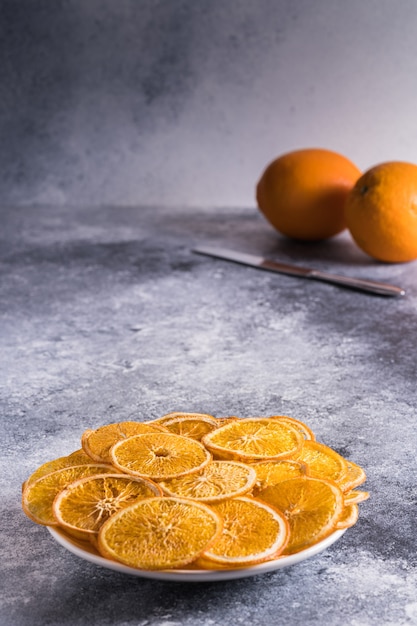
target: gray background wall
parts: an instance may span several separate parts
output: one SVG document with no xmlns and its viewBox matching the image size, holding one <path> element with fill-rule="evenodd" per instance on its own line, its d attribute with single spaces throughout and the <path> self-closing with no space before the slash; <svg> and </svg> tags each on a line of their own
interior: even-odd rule
<svg viewBox="0 0 417 626">
<path fill-rule="evenodd" d="M 364 168 L 381 161 L 397 159 L 417 161 L 417 2 L 410 0 L 233 0 L 0 0 L 0 202 L 20 204 L 158 204 L 206 206 L 254 206 L 254 185 L 267 161 L 286 150 L 313 145 L 339 150 Z"/>
</svg>

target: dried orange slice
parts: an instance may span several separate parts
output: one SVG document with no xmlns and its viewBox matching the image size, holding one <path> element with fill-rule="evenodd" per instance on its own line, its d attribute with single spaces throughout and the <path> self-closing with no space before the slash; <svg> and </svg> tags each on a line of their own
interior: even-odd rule
<svg viewBox="0 0 417 626">
<path fill-rule="evenodd" d="M 222 535 L 210 548 L 203 553 L 203 559 L 231 567 L 254 565 L 277 557 L 287 544 L 289 537 L 289 526 L 283 514 L 260 501 L 253 498 L 240 497 L 228 500 L 212 506 L 214 510 L 222 517 L 224 525 Z"/>
<path fill-rule="evenodd" d="M 366 481 L 366 474 L 362 467 L 349 460 L 345 459 L 346 465 L 346 472 L 344 476 L 338 481 L 340 488 L 345 492 L 349 491 L 362 484 Z"/>
<path fill-rule="evenodd" d="M 193 439 L 170 433 L 161 433 L 138 434 L 115 444 L 111 449 L 110 454 L 113 465 L 122 471 L 154 480 L 161 480 L 173 478 L 198 471 L 211 461 L 211 456 L 201 443 Z"/>
<path fill-rule="evenodd" d="M 115 473 L 115 469 L 109 465 L 103 464 L 85 464 L 64 468 L 43 476 L 34 482 L 26 486 L 22 495 L 22 507 L 27 516 L 35 522 L 39 524 L 56 526 L 57 522 L 53 514 L 53 503 L 56 495 L 74 481 L 81 478 L 98 474 Z"/>
<path fill-rule="evenodd" d="M 283 421 L 291 425 L 295 428 L 300 432 L 304 439 L 309 440 L 315 440 L 315 436 L 312 430 L 303 422 L 292 417 L 288 416 L 280 415 L 275 415 L 277 416 L 272 416 L 268 419 L 278 419 Z"/>
<path fill-rule="evenodd" d="M 297 455 L 297 460 L 304 462 L 307 466 L 309 475 L 313 477 L 337 481 L 341 480 L 346 474 L 347 470 L 346 460 L 334 450 L 324 444 L 309 440 L 304 442 L 300 451 Z"/>
<path fill-rule="evenodd" d="M 97 462 L 110 462 L 109 450 L 114 444 L 131 436 L 139 434 L 154 432 L 160 432 L 164 430 L 160 425 L 130 421 L 115 423 L 105 425 L 94 430 L 85 430 L 81 439 L 82 448 L 91 458 Z"/>
<path fill-rule="evenodd" d="M 271 420 L 267 418 L 245 418 L 228 423 L 204 436 L 202 442 L 213 454 L 238 460 L 249 461 L 276 459 L 288 457 L 292 455 L 300 449 L 303 440 L 301 434 L 293 427 L 279 420 Z"/>
<path fill-rule="evenodd" d="M 175 412 L 171 412 L 153 420 L 149 423 L 156 424 L 163 424 L 167 421 L 174 419 L 179 419 L 200 418 L 207 418 L 213 420 L 217 420 L 213 415 L 202 413 Z"/>
<path fill-rule="evenodd" d="M 355 504 L 350 504 L 345 506 L 338 521 L 337 520 L 336 529 L 342 529 L 349 528 L 354 525 L 357 521 L 359 516 L 359 507 Z"/>
<path fill-rule="evenodd" d="M 226 570 L 231 568 L 226 564 L 221 564 L 208 559 L 203 556 L 200 556 L 194 561 L 190 564 L 189 564 L 183 569 L 190 569 L 194 571 L 197 570 Z M 234 566 L 235 568 L 238 566 Z"/>
<path fill-rule="evenodd" d="M 201 440 L 203 436 L 219 427 L 218 421 L 214 418 L 203 416 L 196 416 L 188 417 L 183 416 L 170 419 L 163 422 L 164 427 L 170 432 L 195 439 L 199 441 Z"/>
<path fill-rule="evenodd" d="M 255 496 L 262 490 L 269 486 L 274 485 L 287 479 L 305 475 L 307 474 L 307 466 L 301 462 L 289 460 L 283 460 L 279 461 L 263 461 L 255 463 L 252 466 L 256 473 L 256 482 L 254 488 L 253 495 Z"/>
<path fill-rule="evenodd" d="M 98 547 L 101 554 L 107 558 L 113 559 L 135 568 L 152 570 L 169 569 L 184 566 L 193 561 L 220 536 L 223 524 L 220 515 L 205 504 L 186 499 L 167 497 L 156 497 L 142 500 L 120 511 L 108 519 L 100 529 L 98 537 Z"/>
<path fill-rule="evenodd" d="M 77 450 L 69 455 L 58 458 L 47 462 L 43 464 L 34 471 L 24 483 L 23 488 L 34 482 L 40 478 L 57 470 L 76 465 L 91 464 L 96 463 L 82 450 Z"/>
<path fill-rule="evenodd" d="M 161 496 L 163 491 L 154 483 L 148 480 L 136 477 L 119 474 L 106 474 L 82 478 L 71 483 L 56 496 L 53 505 L 53 513 L 57 522 L 63 529 L 81 539 L 89 539 L 91 535 L 96 535 L 102 525 L 111 515 L 143 498 Z"/>
<path fill-rule="evenodd" d="M 89 455 L 87 455 L 83 449 L 78 449 L 67 456 L 68 461 L 73 465 L 78 464 L 91 464 L 91 462 L 95 463 L 94 462 Z"/>
<path fill-rule="evenodd" d="M 201 471 L 184 476 L 161 482 L 160 485 L 164 491 L 169 495 L 191 498 L 191 499 L 208 503 L 214 503 L 225 499 L 242 495 L 250 491 L 255 483 L 256 477 L 256 473 L 254 469 L 248 465 L 239 462 L 229 461 L 213 461 Z"/>
<path fill-rule="evenodd" d="M 353 504 L 357 504 L 366 500 L 370 497 L 370 496 L 369 492 L 355 489 L 344 493 L 344 501 L 345 505 Z"/>
<path fill-rule="evenodd" d="M 228 416 L 224 417 L 220 417 L 216 418 L 219 427 L 220 426 L 227 424 L 232 422 L 230 421 L 237 421 L 242 418 L 240 418 L 236 416 Z"/>
<path fill-rule="evenodd" d="M 287 517 L 290 527 L 290 540 L 285 550 L 286 554 L 294 553 L 313 545 L 333 532 L 344 508 L 343 494 L 337 485 L 329 481 L 305 476 L 291 479 L 266 488 L 258 494 L 259 498 L 281 511 Z"/>
</svg>

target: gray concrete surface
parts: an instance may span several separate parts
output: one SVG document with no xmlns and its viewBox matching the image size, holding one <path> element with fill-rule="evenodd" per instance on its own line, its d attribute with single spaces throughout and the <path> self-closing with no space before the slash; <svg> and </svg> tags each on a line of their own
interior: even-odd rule
<svg viewBox="0 0 417 626">
<path fill-rule="evenodd" d="M 282 240 L 254 210 L 175 210 L 152 207 L 14 208 L 2 209 L 0 236 L 1 464 L 1 626 L 156 626 L 271 625 L 392 626 L 417 624 L 415 507 L 417 279 L 417 264 L 391 265 L 375 263 L 363 255 L 345 234 L 323 244 L 303 245 Z M 341 540 L 317 557 L 276 573 L 220 584 L 173 584 L 130 577 L 94 566 L 74 556 L 55 543 L 45 528 L 33 524 L 20 509 L 20 484 L 40 463 L 78 449 L 82 430 L 116 420 L 153 418 L 172 410 L 204 411 L 218 415 L 288 414 L 306 421 L 323 441 L 366 468 L 371 499 L 361 505 L 360 520 Z M 388 281 L 408 289 L 404 299 L 385 299 L 308 281 L 276 275 L 193 255 L 189 250 L 197 243 L 222 245 L 351 275 Z"/>
</svg>

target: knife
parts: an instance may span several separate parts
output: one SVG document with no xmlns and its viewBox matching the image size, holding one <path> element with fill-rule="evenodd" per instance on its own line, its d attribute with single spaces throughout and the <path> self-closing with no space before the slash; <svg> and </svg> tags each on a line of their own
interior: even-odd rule
<svg viewBox="0 0 417 626">
<path fill-rule="evenodd" d="M 339 275 L 315 269 L 308 268 L 277 262 L 258 256 L 219 248 L 209 247 L 196 247 L 192 251 L 198 254 L 216 258 L 226 260 L 260 269 L 292 276 L 313 279 L 352 289 L 383 296 L 397 297 L 405 295 L 405 290 L 396 286 L 374 281 Z"/>
</svg>

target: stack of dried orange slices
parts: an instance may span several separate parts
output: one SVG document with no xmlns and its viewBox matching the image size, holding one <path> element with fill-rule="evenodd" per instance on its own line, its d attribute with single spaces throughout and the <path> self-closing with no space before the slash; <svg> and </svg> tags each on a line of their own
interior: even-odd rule
<svg viewBox="0 0 417 626">
<path fill-rule="evenodd" d="M 352 526 L 358 520 L 358 504 L 369 497 L 369 493 L 356 489 L 367 479 L 364 470 L 324 444 L 317 442 L 311 429 L 298 419 L 285 416 L 239 418 L 190 413 L 170 413 L 158 419 L 145 422 L 128 421 L 110 424 L 82 433 L 81 449 L 41 465 L 23 485 L 22 504 L 24 512 L 38 524 L 57 527 L 78 540 L 89 542 L 104 557 L 141 570 L 168 570 L 178 568 L 205 569 L 233 569 L 252 566 L 305 550 L 339 530 Z"/>
</svg>

